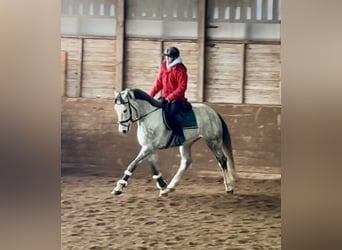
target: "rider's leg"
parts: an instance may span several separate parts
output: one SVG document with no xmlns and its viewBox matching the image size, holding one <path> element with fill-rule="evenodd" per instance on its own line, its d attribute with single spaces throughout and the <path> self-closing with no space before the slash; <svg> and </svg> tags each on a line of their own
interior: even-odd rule
<svg viewBox="0 0 342 250">
<path fill-rule="evenodd" d="M 176 115 L 181 111 L 183 103 L 181 100 L 176 100 L 170 103 L 169 109 L 170 125 L 173 131 L 175 145 L 181 145 L 185 140 L 182 127 L 180 125 L 176 118 Z"/>
</svg>

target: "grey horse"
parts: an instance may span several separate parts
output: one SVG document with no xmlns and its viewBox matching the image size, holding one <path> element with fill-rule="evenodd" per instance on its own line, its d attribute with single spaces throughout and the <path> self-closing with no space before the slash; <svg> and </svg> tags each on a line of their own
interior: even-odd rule
<svg viewBox="0 0 342 250">
<path fill-rule="evenodd" d="M 165 182 L 159 170 L 157 159 L 157 150 L 167 148 L 172 132 L 168 129 L 163 120 L 163 111 L 159 102 L 140 89 L 130 89 L 128 88 L 120 92 L 114 91 L 115 99 L 115 103 L 114 107 L 117 113 L 118 121 L 118 130 L 122 133 L 126 133 L 130 130 L 132 123 L 137 122 L 137 138 L 141 147 L 140 151 L 134 160 L 129 164 L 122 177 L 116 184 L 112 192 L 113 195 L 118 195 L 122 193 L 125 186 L 127 186 L 127 182 L 139 163 L 146 159 L 151 163 L 151 170 L 157 186 L 160 190 L 160 196 L 166 195 L 170 192 L 174 191 L 182 176 L 192 162 L 191 153 L 191 145 L 198 139 L 203 138 L 215 156 L 222 171 L 224 180 L 225 191 L 228 193 L 233 193 L 235 171 L 232 146 L 229 132 L 227 126 L 221 116 L 206 104 L 198 103 L 192 104 L 192 108 L 196 118 L 197 126 L 196 128 L 183 129 L 185 141 L 179 148 L 181 158 L 180 167 L 169 184 Z"/>
</svg>

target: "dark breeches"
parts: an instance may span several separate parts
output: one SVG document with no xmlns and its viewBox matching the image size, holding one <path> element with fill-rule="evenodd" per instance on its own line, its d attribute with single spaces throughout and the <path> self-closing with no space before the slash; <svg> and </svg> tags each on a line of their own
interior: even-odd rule
<svg viewBox="0 0 342 250">
<path fill-rule="evenodd" d="M 183 106 L 183 102 L 180 100 L 176 100 L 168 104 L 167 114 L 170 119 L 169 120 L 170 125 L 173 131 L 173 134 L 176 135 L 182 135 L 183 133 L 182 129 L 178 122 L 176 118 L 176 116 L 181 110 Z"/>
</svg>

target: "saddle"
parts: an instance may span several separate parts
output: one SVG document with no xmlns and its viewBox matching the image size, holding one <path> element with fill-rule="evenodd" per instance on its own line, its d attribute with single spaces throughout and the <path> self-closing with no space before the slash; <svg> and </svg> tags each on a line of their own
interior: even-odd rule
<svg viewBox="0 0 342 250">
<path fill-rule="evenodd" d="M 180 112 L 176 115 L 176 119 L 177 121 L 183 129 L 196 129 L 197 127 L 197 123 L 195 115 L 193 111 L 191 103 L 186 100 L 183 104 L 183 106 Z M 167 108 L 162 101 L 162 109 L 163 119 L 164 123 L 167 128 L 167 129 L 172 130 L 170 125 L 169 124 L 170 119 L 171 119 L 167 114 Z"/>
</svg>

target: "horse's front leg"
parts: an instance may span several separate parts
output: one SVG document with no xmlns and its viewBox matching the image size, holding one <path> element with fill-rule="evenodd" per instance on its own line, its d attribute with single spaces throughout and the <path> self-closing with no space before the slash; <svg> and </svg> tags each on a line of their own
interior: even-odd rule
<svg viewBox="0 0 342 250">
<path fill-rule="evenodd" d="M 149 161 L 151 165 L 151 170 L 153 179 L 156 180 L 156 184 L 158 189 L 162 190 L 166 188 L 167 187 L 167 183 L 164 180 L 160 171 L 159 170 L 158 161 L 158 157 L 157 153 L 152 153 L 148 158 Z"/>
<path fill-rule="evenodd" d="M 124 187 L 127 186 L 127 182 L 129 178 L 132 174 L 136 168 L 138 164 L 139 164 L 154 151 L 146 147 L 143 147 L 140 151 L 136 158 L 132 161 L 124 172 L 124 174 L 122 178 L 117 182 L 116 186 L 111 193 L 114 195 L 120 195 L 122 192 Z"/>
</svg>

